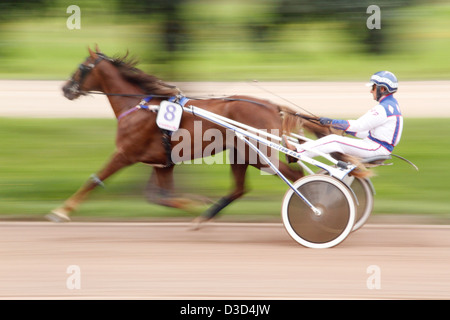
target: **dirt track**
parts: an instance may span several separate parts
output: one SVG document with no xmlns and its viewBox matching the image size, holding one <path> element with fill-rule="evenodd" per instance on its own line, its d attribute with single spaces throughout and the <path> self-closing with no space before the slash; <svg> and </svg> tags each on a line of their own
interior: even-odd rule
<svg viewBox="0 0 450 320">
<path fill-rule="evenodd" d="M 368 225 L 352 234 L 337 247 L 322 250 L 305 248 L 292 241 L 281 224 L 213 223 L 197 231 L 189 230 L 187 223 L 99 223 L 77 222 L 65 224 L 55 224 L 44 222 L 1 222 L 0 227 L 0 298 L 79 299 L 299 299 L 412 299 L 421 298 L 450 299 L 450 274 L 448 270 L 450 258 L 450 226 Z M 81 289 L 68 289 L 67 280 L 75 274 Z M 78 271 L 73 271 L 69 266 L 76 266 Z"/>
<path fill-rule="evenodd" d="M 319 116 L 333 116 L 345 118 L 358 117 L 375 105 L 364 82 L 264 82 L 260 83 L 248 82 L 183 82 L 175 83 L 188 97 L 204 97 L 213 96 L 217 97 L 235 94 L 243 94 L 265 99 L 292 107 L 285 99 Z M 114 117 L 106 97 L 98 95 L 87 96 L 74 101 L 70 101 L 64 98 L 60 89 L 65 81 L 18 81 L 0 80 L 0 116 L 57 117 Z M 427 82 L 401 82 L 397 96 L 404 117 L 450 117 L 450 109 L 447 104 L 450 99 L 450 81 L 429 81 Z"/>
</svg>

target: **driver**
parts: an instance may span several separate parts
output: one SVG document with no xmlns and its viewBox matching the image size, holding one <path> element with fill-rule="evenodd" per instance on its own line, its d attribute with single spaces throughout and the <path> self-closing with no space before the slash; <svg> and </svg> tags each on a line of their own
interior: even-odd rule
<svg viewBox="0 0 450 320">
<path fill-rule="evenodd" d="M 396 76 L 392 73 L 388 71 L 381 71 L 371 75 L 370 82 L 366 85 L 371 87 L 371 93 L 378 104 L 357 120 L 337 120 L 324 117 L 318 118 L 321 125 L 329 125 L 333 128 L 335 128 L 360 139 L 332 134 L 314 141 L 309 141 L 299 146 L 298 152 L 310 157 L 314 157 L 318 154 L 306 150 L 316 150 L 320 152 L 328 154 L 338 152 L 348 155 L 361 158 L 366 158 L 378 156 L 386 156 L 391 154 L 394 148 L 399 142 L 401 137 L 403 126 L 403 118 L 397 101 L 393 95 L 398 90 L 398 82 Z M 296 149 L 284 139 L 284 142 L 289 149 L 294 150 Z"/>
</svg>

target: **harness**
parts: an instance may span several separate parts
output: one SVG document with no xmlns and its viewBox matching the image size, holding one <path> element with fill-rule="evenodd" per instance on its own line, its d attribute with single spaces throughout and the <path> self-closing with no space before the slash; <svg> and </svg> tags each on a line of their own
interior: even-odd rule
<svg viewBox="0 0 450 320">
<path fill-rule="evenodd" d="M 154 113 L 158 113 L 160 106 L 158 105 L 147 105 L 155 96 L 150 95 L 141 100 L 139 104 L 132 108 L 124 112 L 117 117 L 118 122 L 123 118 L 136 111 L 141 109 L 143 110 L 147 110 Z M 162 135 L 162 143 L 165 150 L 166 156 L 166 162 L 165 167 L 171 167 L 176 164 L 172 161 L 171 153 L 172 151 L 171 138 L 173 131 L 161 128 L 160 127 L 160 131 Z M 184 96 L 172 96 L 167 99 L 170 103 L 171 102 L 177 103 L 183 107 L 184 107 L 186 103 L 190 100 Z"/>
</svg>

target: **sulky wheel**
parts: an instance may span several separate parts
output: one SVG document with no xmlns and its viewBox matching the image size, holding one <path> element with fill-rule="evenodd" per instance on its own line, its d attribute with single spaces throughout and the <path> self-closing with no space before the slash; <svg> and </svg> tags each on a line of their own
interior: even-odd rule
<svg viewBox="0 0 450 320">
<path fill-rule="evenodd" d="M 344 178 L 344 182 L 353 190 L 354 195 L 357 199 L 356 213 L 355 222 L 352 231 L 355 231 L 362 227 L 367 221 L 371 214 L 374 206 L 374 190 L 372 184 L 368 178 L 362 178 L 351 176 Z M 328 172 L 326 170 L 322 170 L 317 173 L 322 174 L 328 175 Z"/>
<path fill-rule="evenodd" d="M 362 227 L 367 221 L 371 214 L 374 206 L 374 193 L 373 188 L 369 180 L 367 179 L 355 177 L 350 177 L 354 179 L 348 182 L 351 189 L 352 189 L 358 201 L 355 222 L 352 231 L 355 231 Z"/>
<path fill-rule="evenodd" d="M 339 180 L 329 176 L 323 175 L 310 175 L 297 180 L 293 185 L 313 206 L 319 209 L 320 213 L 315 213 L 291 188 L 287 191 L 284 197 L 282 205 L 282 217 L 284 225 L 291 237 L 300 244 L 312 248 L 327 248 L 332 247 L 342 242 L 348 235 L 352 231 L 356 214 L 356 208 L 353 196 L 347 186 Z"/>
</svg>

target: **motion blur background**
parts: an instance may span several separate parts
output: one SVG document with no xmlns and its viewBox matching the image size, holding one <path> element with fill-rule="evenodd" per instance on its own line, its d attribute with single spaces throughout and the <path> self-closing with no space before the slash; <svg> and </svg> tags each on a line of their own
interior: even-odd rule
<svg viewBox="0 0 450 320">
<path fill-rule="evenodd" d="M 401 81 L 450 80 L 450 2 L 410 0 L 384 1 L 272 0 L 123 0 L 98 1 L 31 0 L 21 1 L 3 0 L 0 4 L 0 78 L 6 80 L 57 80 L 63 82 L 87 56 L 87 46 L 98 44 L 103 52 L 111 56 L 129 54 L 140 59 L 139 68 L 166 81 L 249 81 L 255 79 L 262 81 L 367 81 L 371 74 L 382 69 L 393 71 Z M 52 208 L 59 205 L 104 163 L 114 149 L 115 119 L 46 119 L 2 117 L 0 121 L 0 214 L 10 217 L 40 218 Z M 431 96 L 428 119 L 407 119 L 402 143 L 395 151 L 416 163 L 421 169 L 419 174 L 402 164 L 376 170 L 379 174 L 373 181 L 377 190 L 375 213 L 416 214 L 433 214 L 443 217 L 450 213 L 448 160 L 450 152 L 448 119 L 433 115 Z M 108 182 L 107 190 L 97 190 L 80 209 L 76 216 L 133 217 L 188 216 L 175 210 L 147 204 L 143 195 L 150 168 L 139 165 L 122 171 Z M 250 192 L 243 200 L 227 209 L 226 213 L 245 216 L 279 217 L 280 204 L 286 185 L 252 170 L 249 174 Z M 205 166 L 186 165 L 176 169 L 179 189 L 208 196 L 214 200 L 228 192 L 231 182 L 227 165 Z M 377 5 L 381 10 L 381 29 L 368 29 L 366 23 L 371 14 L 365 11 L 370 5 Z M 66 10 L 71 4 L 81 8 L 80 29 L 68 29 L 67 22 L 72 14 Z M 26 94 L 16 99 L 28 99 Z"/>
<path fill-rule="evenodd" d="M 394 69 L 402 80 L 448 79 L 450 66 L 446 61 L 450 47 L 450 4 L 446 1 L 398 0 L 394 1 L 306 0 L 233 0 L 228 1 L 176 0 L 115 0 L 103 1 L 25 0 L 17 1 L 7 0 L 0 3 L 0 33 L 2 66 L 0 72 L 2 78 L 64 79 L 73 71 L 74 63 L 86 57 L 86 47 L 98 43 L 103 51 L 111 55 L 124 54 L 127 50 L 141 59 L 141 68 L 168 80 L 240 80 L 247 79 L 270 80 L 362 80 L 379 68 L 381 58 L 385 67 Z M 81 29 L 68 30 L 66 23 L 71 14 L 65 11 L 73 3 L 81 8 Z M 371 15 L 365 12 L 370 5 L 377 5 L 381 10 L 381 29 L 368 29 L 365 24 Z"/>
</svg>

